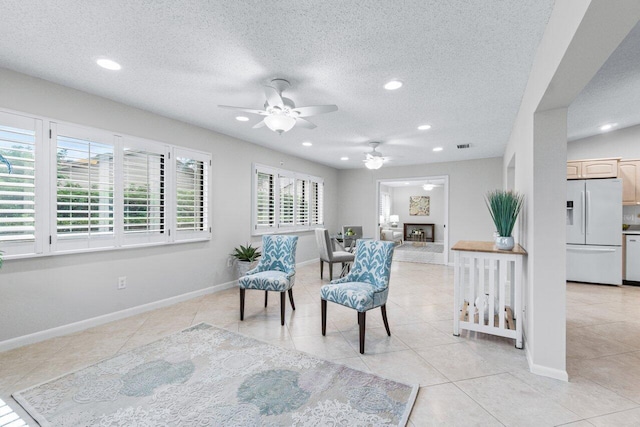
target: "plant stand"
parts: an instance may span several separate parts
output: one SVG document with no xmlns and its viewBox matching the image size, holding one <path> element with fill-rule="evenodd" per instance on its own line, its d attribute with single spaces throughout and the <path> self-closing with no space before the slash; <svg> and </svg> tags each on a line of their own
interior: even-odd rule
<svg viewBox="0 0 640 427">
<path fill-rule="evenodd" d="M 454 268 L 454 306 L 453 335 L 459 336 L 462 329 L 490 334 L 515 339 L 515 347 L 522 349 L 523 316 L 522 311 L 522 260 L 527 252 L 518 245 L 509 251 L 498 250 L 492 242 L 461 241 L 452 247 L 455 259 Z M 485 317 L 485 307 L 476 307 L 475 302 L 478 297 L 484 299 L 488 300 L 488 315 Z"/>
</svg>

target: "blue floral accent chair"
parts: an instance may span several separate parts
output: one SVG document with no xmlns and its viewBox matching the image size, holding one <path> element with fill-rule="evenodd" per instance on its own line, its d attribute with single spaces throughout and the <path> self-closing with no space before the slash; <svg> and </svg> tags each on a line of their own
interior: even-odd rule
<svg viewBox="0 0 640 427">
<path fill-rule="evenodd" d="M 284 325 L 285 303 L 285 293 L 288 293 L 292 309 L 295 310 L 292 290 L 295 280 L 295 255 L 298 236 L 264 235 L 262 239 L 262 256 L 257 266 L 239 279 L 240 295 L 240 320 L 244 320 L 245 291 L 248 289 L 265 290 L 265 308 L 268 304 L 268 291 L 280 292 L 281 325 Z"/>
<path fill-rule="evenodd" d="M 354 309 L 358 312 L 359 335 L 360 341 L 360 353 L 364 355 L 366 312 L 380 306 L 387 334 L 391 336 L 386 313 L 386 302 L 388 295 L 391 263 L 395 244 L 391 242 L 368 240 L 358 240 L 357 243 L 354 264 L 349 274 L 342 278 L 332 281 L 327 285 L 322 286 L 321 291 L 322 330 L 323 337 L 326 333 L 327 300 Z"/>
</svg>

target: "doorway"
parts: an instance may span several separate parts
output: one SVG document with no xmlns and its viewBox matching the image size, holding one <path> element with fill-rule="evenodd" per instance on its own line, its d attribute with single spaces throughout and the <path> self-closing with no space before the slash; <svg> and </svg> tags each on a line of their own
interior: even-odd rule
<svg viewBox="0 0 640 427">
<path fill-rule="evenodd" d="M 393 240 L 398 244 L 393 260 L 412 262 L 441 264 L 449 265 L 449 179 L 448 175 L 435 176 L 398 178 L 377 180 L 376 191 L 376 221 L 379 225 L 377 232 L 377 238 L 381 240 Z"/>
</svg>

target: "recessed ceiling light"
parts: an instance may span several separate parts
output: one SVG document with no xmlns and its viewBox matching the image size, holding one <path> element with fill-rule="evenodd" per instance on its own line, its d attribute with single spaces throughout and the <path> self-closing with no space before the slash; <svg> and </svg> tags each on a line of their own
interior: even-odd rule
<svg viewBox="0 0 640 427">
<path fill-rule="evenodd" d="M 244 116 L 237 116 L 236 119 L 238 121 L 244 122 L 249 121 L 249 118 Z"/>
<path fill-rule="evenodd" d="M 434 147 L 433 150 L 435 152 L 439 152 L 443 150 L 443 147 Z"/>
<path fill-rule="evenodd" d="M 312 142 L 306 141 L 301 144 L 304 146 L 309 147 L 313 145 Z"/>
<path fill-rule="evenodd" d="M 345 161 L 349 160 L 349 157 L 343 156 L 345 157 L 341 157 L 340 160 Z"/>
<path fill-rule="evenodd" d="M 618 124 L 616 123 L 610 123 L 602 126 L 600 128 L 601 131 L 608 131 L 610 130 Z"/>
<path fill-rule="evenodd" d="M 404 182 L 404 185 L 408 185 L 411 183 L 409 182 Z"/>
<path fill-rule="evenodd" d="M 96 59 L 96 63 L 103 68 L 110 70 L 116 71 L 121 69 L 121 65 L 114 61 L 106 58 L 101 58 L 97 60 Z"/>
<path fill-rule="evenodd" d="M 391 80 L 384 85 L 384 88 L 387 90 L 395 90 L 400 88 L 404 84 L 400 81 L 396 80 Z"/>
<path fill-rule="evenodd" d="M 424 125 L 418 126 L 418 129 L 421 130 L 427 130 L 431 128 L 431 125 L 426 124 Z"/>
</svg>

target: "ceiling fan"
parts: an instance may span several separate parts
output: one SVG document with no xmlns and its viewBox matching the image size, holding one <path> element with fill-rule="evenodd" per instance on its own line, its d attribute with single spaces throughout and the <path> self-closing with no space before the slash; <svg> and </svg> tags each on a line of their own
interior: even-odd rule
<svg viewBox="0 0 640 427">
<path fill-rule="evenodd" d="M 381 143 L 378 142 L 370 142 L 369 144 L 372 148 L 372 152 L 366 153 L 366 157 L 363 161 L 366 167 L 373 170 L 381 168 L 386 159 L 384 158 L 380 152 L 376 151 L 377 146 Z"/>
<path fill-rule="evenodd" d="M 335 105 L 325 105 L 296 107 L 294 102 L 290 99 L 282 96 L 282 92 L 291 86 L 287 80 L 281 79 L 272 79 L 270 84 L 263 87 L 267 98 L 263 110 L 222 105 L 218 106 L 222 108 L 236 110 L 265 116 L 263 120 L 252 127 L 259 128 L 266 125 L 269 129 L 280 134 L 289 131 L 296 125 L 310 129 L 318 127 L 304 117 L 308 117 L 335 111 L 339 108 Z"/>
</svg>

